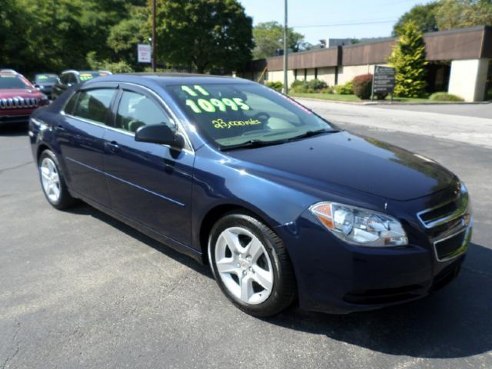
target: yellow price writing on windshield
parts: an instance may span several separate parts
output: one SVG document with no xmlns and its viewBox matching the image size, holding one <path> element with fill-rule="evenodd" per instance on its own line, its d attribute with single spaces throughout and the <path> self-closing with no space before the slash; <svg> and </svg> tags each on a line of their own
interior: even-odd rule
<svg viewBox="0 0 492 369">
<path fill-rule="evenodd" d="M 181 90 L 191 97 L 196 99 L 186 99 L 185 103 L 193 112 L 198 114 L 205 113 L 225 112 L 229 110 L 235 111 L 244 110 L 250 110 L 250 108 L 242 99 L 237 97 L 229 98 L 213 98 L 209 92 L 206 89 L 199 85 L 195 85 L 191 86 L 187 85 L 182 85 Z"/>
<path fill-rule="evenodd" d="M 236 111 L 241 110 L 250 110 L 250 107 L 240 98 L 223 98 L 219 99 L 215 98 L 208 99 L 200 98 L 195 101 L 190 99 L 185 100 L 186 105 L 191 108 L 192 111 L 199 114 L 204 112 L 209 113 L 214 113 L 218 111 L 225 112 L 228 110 Z"/>
</svg>

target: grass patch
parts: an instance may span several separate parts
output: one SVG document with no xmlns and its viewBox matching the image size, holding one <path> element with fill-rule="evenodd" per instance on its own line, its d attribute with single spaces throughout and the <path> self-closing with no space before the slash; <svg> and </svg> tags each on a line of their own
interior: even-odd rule
<svg viewBox="0 0 492 369">
<path fill-rule="evenodd" d="M 429 98 L 429 100 L 434 101 L 463 101 L 463 98 L 460 97 L 455 95 L 444 92 L 435 92 L 437 93 L 433 93 Z"/>
<path fill-rule="evenodd" d="M 317 99 L 336 101 L 358 102 L 363 101 L 354 95 L 341 95 L 337 94 L 317 93 L 301 93 L 289 92 L 289 96 L 296 97 L 312 98 Z"/>
</svg>

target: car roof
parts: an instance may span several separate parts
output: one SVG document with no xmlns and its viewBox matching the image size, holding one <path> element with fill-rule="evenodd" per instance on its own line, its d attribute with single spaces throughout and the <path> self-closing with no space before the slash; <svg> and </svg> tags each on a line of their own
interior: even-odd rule
<svg viewBox="0 0 492 369">
<path fill-rule="evenodd" d="M 85 73 L 98 73 L 102 72 L 107 73 L 111 73 L 111 72 L 103 70 L 78 70 L 68 69 L 70 70 L 65 70 L 61 72 L 61 74 L 70 73 L 82 74 Z"/>
<path fill-rule="evenodd" d="M 2 70 L 0 70 L 0 75 L 3 76 L 14 76 L 19 77 L 22 75 L 12 70 L 8 70 L 4 69 Z"/>
<path fill-rule="evenodd" d="M 254 83 L 251 81 L 234 77 L 184 73 L 129 73 L 127 74 L 117 74 L 106 76 L 104 77 L 104 81 L 111 82 L 117 82 L 140 83 L 144 84 L 151 83 L 156 83 L 160 85 L 172 85 L 182 83 L 190 84 L 197 83 L 207 83 L 211 84 L 218 83 L 245 83 L 243 84 Z M 86 82 L 86 84 L 96 83 L 102 81 L 101 79 L 97 78 Z"/>
</svg>

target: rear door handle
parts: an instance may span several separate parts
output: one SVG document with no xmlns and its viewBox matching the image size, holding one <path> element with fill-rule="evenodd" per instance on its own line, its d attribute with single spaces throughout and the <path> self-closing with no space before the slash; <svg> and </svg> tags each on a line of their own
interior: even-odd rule
<svg viewBox="0 0 492 369">
<path fill-rule="evenodd" d="M 109 142 L 105 142 L 104 145 L 107 150 L 112 153 L 116 153 L 119 149 L 119 146 L 117 142 L 116 141 L 113 141 Z"/>
</svg>

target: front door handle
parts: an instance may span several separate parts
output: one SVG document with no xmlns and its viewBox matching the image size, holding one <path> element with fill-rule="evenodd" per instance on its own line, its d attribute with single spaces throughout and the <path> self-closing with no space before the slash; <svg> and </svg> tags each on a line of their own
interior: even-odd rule
<svg viewBox="0 0 492 369">
<path fill-rule="evenodd" d="M 109 142 L 105 142 L 104 145 L 107 150 L 112 153 L 116 153 L 119 149 L 119 146 L 117 142 L 116 141 L 113 141 Z"/>
</svg>

